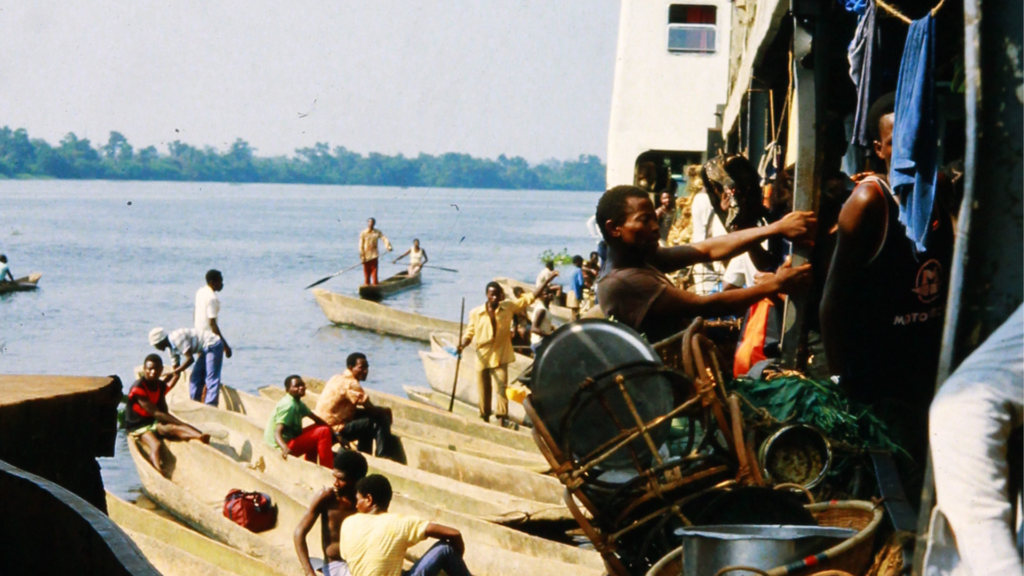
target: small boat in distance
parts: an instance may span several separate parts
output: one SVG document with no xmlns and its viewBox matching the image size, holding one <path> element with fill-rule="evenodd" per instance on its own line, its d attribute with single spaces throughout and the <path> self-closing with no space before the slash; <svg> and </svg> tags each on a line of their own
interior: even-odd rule
<svg viewBox="0 0 1024 576">
<path fill-rule="evenodd" d="M 4 294 L 13 292 L 30 291 L 37 289 L 39 280 L 43 274 L 37 272 L 25 277 L 16 279 L 12 282 L 6 281 L 0 281 L 0 294 Z"/>
<path fill-rule="evenodd" d="M 421 273 L 419 272 L 410 277 L 406 270 L 394 275 L 375 285 L 361 285 L 358 290 L 360 298 L 376 301 L 421 284 Z"/>
</svg>

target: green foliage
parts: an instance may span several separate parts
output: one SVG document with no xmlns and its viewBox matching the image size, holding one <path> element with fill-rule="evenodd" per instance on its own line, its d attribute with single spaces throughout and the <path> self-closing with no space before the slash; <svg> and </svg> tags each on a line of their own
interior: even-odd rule
<svg viewBox="0 0 1024 576">
<path fill-rule="evenodd" d="M 118 406 L 117 411 L 117 416 L 118 428 L 121 429 L 125 428 L 125 412 L 126 406 L 128 399 L 128 395 L 122 395 L 122 399 Z"/>
<path fill-rule="evenodd" d="M 895 452 L 902 450 L 892 439 L 887 425 L 868 407 L 851 402 L 839 386 L 829 380 L 817 381 L 794 375 L 777 377 L 769 381 L 740 378 L 733 380 L 730 389 L 745 397 L 755 407 L 765 409 L 775 419 L 781 422 L 807 424 L 818 428 L 829 438 L 859 449 L 877 449 Z"/>
<path fill-rule="evenodd" d="M 572 257 L 568 252 L 568 248 L 563 248 L 560 252 L 556 253 L 550 249 L 545 250 L 540 254 L 539 259 L 544 263 L 551 261 L 557 266 L 572 264 Z"/>
<path fill-rule="evenodd" d="M 247 141 L 238 138 L 223 154 L 213 147 L 198 148 L 178 141 L 170 142 L 164 155 L 152 146 L 136 151 L 121 133 L 112 131 L 106 144 L 95 146 L 89 141 L 69 132 L 56 148 L 41 139 L 30 139 L 25 129 L 13 130 L 6 126 L 0 129 L 0 178 L 29 176 L 80 179 L 106 179 L 288 183 L 431 187 L 559 190 L 604 190 L 605 167 L 597 156 L 581 155 L 574 161 L 551 160 L 532 166 L 520 157 L 508 158 L 504 154 L 493 160 L 477 158 L 465 154 L 449 153 L 436 156 L 421 154 L 414 158 L 371 153 L 366 156 L 324 143 L 296 150 L 293 157 L 258 157 Z"/>
</svg>

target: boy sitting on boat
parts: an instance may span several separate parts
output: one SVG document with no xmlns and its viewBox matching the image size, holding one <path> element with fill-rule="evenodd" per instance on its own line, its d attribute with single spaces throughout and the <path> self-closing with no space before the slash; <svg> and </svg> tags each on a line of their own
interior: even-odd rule
<svg viewBox="0 0 1024 576">
<path fill-rule="evenodd" d="M 282 458 L 286 459 L 288 455 L 301 456 L 312 463 L 318 461 L 322 466 L 330 467 L 333 460 L 332 444 L 333 436 L 329 425 L 300 400 L 306 393 L 304 381 L 297 375 L 292 375 L 285 378 L 284 387 L 287 393 L 276 405 L 274 411 L 265 428 L 264 440 L 268 445 L 281 451 Z M 308 417 L 315 423 L 303 428 L 302 423 L 304 417 Z"/>
<path fill-rule="evenodd" d="M 356 513 L 356 483 L 365 477 L 368 469 L 366 460 L 358 451 L 342 450 L 334 455 L 333 475 L 335 479 L 333 486 L 321 490 L 316 496 L 295 530 L 294 543 L 299 560 L 307 576 L 317 575 L 310 561 L 306 538 L 316 521 L 320 518 L 322 529 L 322 544 L 325 564 L 323 571 L 323 576 L 351 576 L 347 563 L 341 558 L 339 541 L 342 523 L 349 517 Z"/>
<path fill-rule="evenodd" d="M 341 527 L 340 549 L 353 576 L 422 576 L 438 574 L 442 569 L 449 576 L 470 576 L 469 572 L 462 558 L 465 548 L 461 533 L 456 529 L 413 517 L 409 517 L 388 512 L 392 494 L 391 484 L 384 476 L 374 474 L 364 478 L 356 484 L 356 507 L 360 513 L 348 517 Z M 428 537 L 439 539 L 406 573 L 401 570 L 407 549 Z"/>
<path fill-rule="evenodd" d="M 151 354 L 146 357 L 143 367 L 143 376 L 133 384 L 129 391 L 125 409 L 125 426 L 131 439 L 140 440 L 145 447 L 150 461 L 155 469 L 163 473 L 160 455 L 161 439 L 188 440 L 198 440 L 208 444 L 211 437 L 196 428 L 169 414 L 166 401 L 167 381 L 160 378 L 163 370 L 162 358 L 156 354 Z"/>
</svg>

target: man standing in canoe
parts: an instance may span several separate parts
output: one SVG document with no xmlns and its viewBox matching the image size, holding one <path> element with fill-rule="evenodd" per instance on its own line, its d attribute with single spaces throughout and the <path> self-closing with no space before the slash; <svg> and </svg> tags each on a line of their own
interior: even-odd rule
<svg viewBox="0 0 1024 576">
<path fill-rule="evenodd" d="M 386 236 L 379 230 L 375 229 L 375 218 L 369 218 L 367 223 L 368 225 L 366 229 L 360 233 L 359 242 L 360 257 L 363 265 L 365 285 L 378 285 L 378 261 L 379 257 L 378 246 L 378 241 L 383 240 L 388 252 L 392 252 L 392 245 Z"/>
<path fill-rule="evenodd" d="M 181 373 L 192 366 L 195 360 L 195 356 L 214 352 L 214 347 L 222 343 L 221 338 L 209 331 L 197 333 L 193 328 L 183 328 L 175 330 L 168 334 L 162 328 L 158 327 L 152 329 L 149 334 L 149 343 L 158 350 L 167 351 L 172 361 L 172 367 L 171 378 L 168 382 L 168 389 L 173 388 Z"/>
<path fill-rule="evenodd" d="M 210 347 L 197 350 L 196 362 L 192 372 L 189 384 L 190 397 L 196 401 L 203 402 L 216 407 L 218 403 L 223 357 L 232 357 L 232 351 L 221 331 L 218 323 L 220 303 L 216 293 L 223 289 L 223 277 L 220 271 L 211 268 L 206 274 L 206 284 L 196 292 L 194 320 L 196 334 L 210 332 L 219 338 L 220 342 Z"/>
<path fill-rule="evenodd" d="M 397 461 L 401 460 L 401 455 L 397 454 L 396 441 L 390 431 L 392 420 L 391 409 L 374 406 L 360 383 L 368 378 L 369 366 L 366 356 L 360 352 L 354 352 L 348 356 L 346 362 L 347 368 L 345 372 L 334 376 L 327 381 L 313 411 L 328 424 L 337 437 L 346 442 L 356 442 L 360 452 L 370 453 L 372 446 L 376 443 L 375 456 L 392 459 Z"/>
<path fill-rule="evenodd" d="M 504 300 L 505 296 L 502 287 L 496 282 L 488 282 L 486 290 L 487 303 L 472 310 L 464 337 L 458 348 L 459 353 L 472 342 L 476 342 L 476 362 L 478 396 L 480 416 L 487 423 L 491 414 L 491 403 L 492 381 L 496 387 L 496 414 L 500 425 L 507 426 L 508 401 L 505 392 L 508 381 L 507 366 L 516 360 L 513 350 L 511 328 L 514 316 L 529 307 L 558 275 L 556 270 L 549 278 L 531 293 L 524 294 L 519 298 L 510 302 Z"/>
<path fill-rule="evenodd" d="M 341 558 L 339 541 L 342 523 L 350 516 L 356 513 L 356 483 L 367 475 L 368 467 L 366 460 L 359 452 L 346 450 L 335 453 L 333 475 L 335 480 L 333 486 L 321 490 L 316 496 L 294 532 L 294 543 L 299 560 L 307 576 L 318 576 L 318 572 L 314 570 L 310 561 L 306 538 L 318 518 L 321 523 L 321 536 L 324 561 L 323 576 L 349 576 L 348 564 Z"/>
<path fill-rule="evenodd" d="M 429 260 L 426 251 L 420 248 L 420 243 L 419 239 L 414 239 L 412 247 L 393 261 L 395 264 L 405 256 L 409 256 L 409 263 L 407 276 L 411 277 L 419 273 L 422 268 Z"/>
</svg>

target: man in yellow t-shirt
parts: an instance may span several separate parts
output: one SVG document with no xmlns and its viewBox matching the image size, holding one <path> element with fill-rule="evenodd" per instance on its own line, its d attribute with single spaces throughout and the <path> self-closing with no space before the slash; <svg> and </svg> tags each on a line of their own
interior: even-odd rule
<svg viewBox="0 0 1024 576">
<path fill-rule="evenodd" d="M 486 304 L 472 309 L 463 339 L 458 348 L 459 353 L 475 340 L 478 396 L 480 416 L 485 422 L 489 421 L 491 410 L 491 385 L 493 381 L 497 389 L 496 402 L 496 414 L 500 425 L 506 426 L 508 403 L 505 392 L 508 380 L 507 366 L 516 360 L 513 348 L 511 326 L 515 315 L 527 309 L 558 275 L 556 270 L 551 275 L 530 294 L 524 294 L 513 302 L 506 301 L 502 286 L 495 282 L 488 283 L 486 289 Z"/>
<path fill-rule="evenodd" d="M 390 513 L 388 509 L 392 496 L 392 486 L 384 476 L 373 474 L 359 480 L 356 485 L 356 507 L 360 513 L 348 517 L 341 526 L 340 545 L 341 556 L 346 560 L 352 576 L 423 576 L 435 574 L 442 570 L 449 576 L 471 576 L 462 558 L 465 546 L 459 530 L 416 518 Z M 439 539 L 406 573 L 401 570 L 407 549 L 428 537 Z"/>
</svg>

